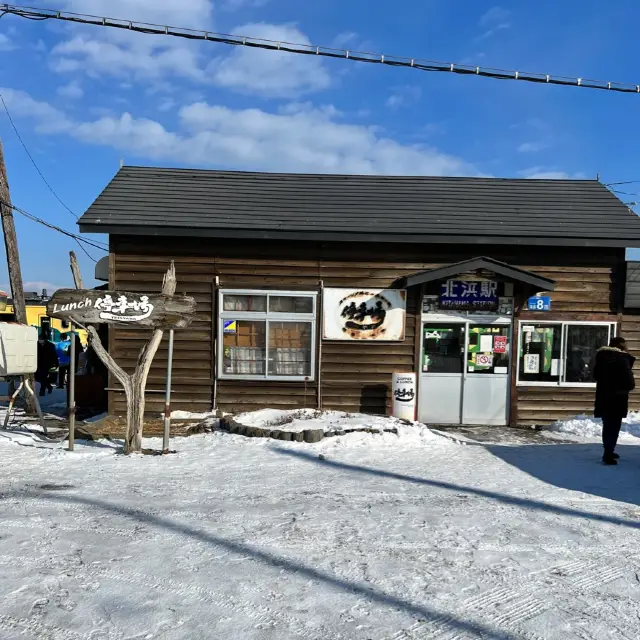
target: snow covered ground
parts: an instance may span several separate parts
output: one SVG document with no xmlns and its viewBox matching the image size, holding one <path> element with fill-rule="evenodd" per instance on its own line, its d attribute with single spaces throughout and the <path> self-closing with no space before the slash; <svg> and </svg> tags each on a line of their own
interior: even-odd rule
<svg viewBox="0 0 640 640">
<path fill-rule="evenodd" d="M 114 442 L 77 443 L 74 454 L 25 434 L 0 432 L 0 639 L 5 640 L 280 639 L 337 640 L 460 640 L 479 638 L 510 640 L 637 638 L 640 585 L 640 448 L 623 441 L 619 467 L 600 466 L 600 446 L 589 443 L 534 445 L 460 445 L 425 428 L 408 427 L 397 434 L 354 434 L 309 445 L 217 433 L 173 440 L 176 456 L 118 456 Z M 161 441 L 149 440 L 144 444 L 159 449 Z"/>
<path fill-rule="evenodd" d="M 600 439 L 602 432 L 602 421 L 591 417 L 582 415 L 574 419 L 556 423 L 550 427 L 550 432 L 564 435 L 577 436 L 581 439 Z M 640 413 L 636 412 L 632 412 L 623 422 L 619 441 L 632 443 L 640 438 Z"/>
</svg>

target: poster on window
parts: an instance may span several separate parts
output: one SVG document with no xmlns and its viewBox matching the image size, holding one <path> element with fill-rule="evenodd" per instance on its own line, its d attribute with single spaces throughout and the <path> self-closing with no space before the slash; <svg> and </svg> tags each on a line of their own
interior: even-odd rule
<svg viewBox="0 0 640 640">
<path fill-rule="evenodd" d="M 538 374 L 540 371 L 540 354 L 524 354 L 524 374 Z"/>
<path fill-rule="evenodd" d="M 406 290 L 359 289 L 325 288 L 323 294 L 323 339 L 328 340 L 336 340 L 403 341 L 405 336 L 406 300 Z"/>
<path fill-rule="evenodd" d="M 506 353 L 507 349 L 507 336 L 501 336 L 499 335 L 494 337 L 494 353 L 498 354 L 502 354 Z"/>
</svg>

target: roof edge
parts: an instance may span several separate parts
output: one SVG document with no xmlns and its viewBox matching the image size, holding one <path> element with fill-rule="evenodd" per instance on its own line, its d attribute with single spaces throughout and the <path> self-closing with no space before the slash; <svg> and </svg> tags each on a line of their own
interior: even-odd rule
<svg viewBox="0 0 640 640">
<path fill-rule="evenodd" d="M 528 246 L 604 247 L 615 248 L 633 248 L 640 245 L 640 237 L 612 238 L 602 238 L 531 236 L 510 236 L 435 234 L 426 235 L 412 234 L 351 233 L 265 230 L 255 229 L 202 228 L 159 226 L 133 226 L 85 223 L 79 222 L 80 233 L 132 236 L 161 237 L 199 237 L 259 240 L 302 240 L 319 241 L 389 243 L 464 244 L 490 244 Z"/>
<path fill-rule="evenodd" d="M 554 280 L 540 276 L 532 272 L 486 257 L 480 256 L 475 258 L 433 269 L 423 271 L 401 278 L 397 284 L 403 288 L 446 279 L 464 272 L 485 269 L 514 281 L 521 282 L 541 291 L 554 291 L 556 284 Z"/>
</svg>

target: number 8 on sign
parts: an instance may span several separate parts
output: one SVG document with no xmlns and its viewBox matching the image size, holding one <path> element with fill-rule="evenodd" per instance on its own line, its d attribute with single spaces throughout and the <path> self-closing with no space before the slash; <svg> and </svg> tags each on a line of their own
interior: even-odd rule
<svg viewBox="0 0 640 640">
<path fill-rule="evenodd" d="M 543 310 L 545 306 L 545 301 L 541 298 L 539 298 L 536 302 L 536 308 L 539 310 Z"/>
</svg>

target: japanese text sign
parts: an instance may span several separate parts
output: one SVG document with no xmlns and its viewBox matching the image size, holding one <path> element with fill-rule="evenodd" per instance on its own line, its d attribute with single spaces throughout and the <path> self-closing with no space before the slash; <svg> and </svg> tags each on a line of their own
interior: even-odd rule
<svg viewBox="0 0 640 640">
<path fill-rule="evenodd" d="M 498 304 L 498 283 L 491 281 L 466 281 L 450 280 L 442 284 L 440 296 L 440 306 L 444 308 L 462 309 L 482 309 L 493 310 L 497 308 Z"/>
<path fill-rule="evenodd" d="M 63 290 L 54 293 L 47 306 L 48 315 L 55 318 L 74 321 L 83 324 L 98 324 L 102 323 L 164 328 L 184 328 L 190 324 L 196 311 L 196 303 L 193 298 L 185 296 L 174 296 L 92 290 Z"/>
</svg>

